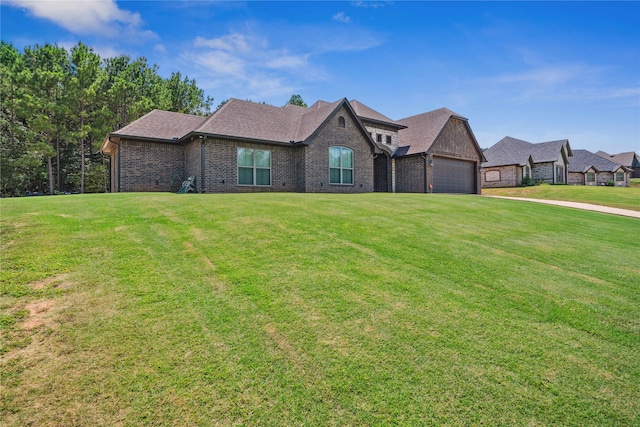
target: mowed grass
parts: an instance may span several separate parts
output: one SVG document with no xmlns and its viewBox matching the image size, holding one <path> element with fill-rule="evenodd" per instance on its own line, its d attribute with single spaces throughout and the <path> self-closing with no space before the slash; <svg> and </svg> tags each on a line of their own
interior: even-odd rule
<svg viewBox="0 0 640 427">
<path fill-rule="evenodd" d="M 375 194 L 349 195 L 287 194 L 204 195 L 146 194 L 110 194 L 1 200 L 2 254 L 0 389 L 0 425 L 180 425 L 315 426 L 434 425 L 621 426 L 640 425 L 640 223 L 637 219 L 477 196 Z"/>
<path fill-rule="evenodd" d="M 550 185 L 546 184 L 535 186 L 486 189 L 482 189 L 482 195 L 533 198 L 552 200 L 559 200 L 575 202 L 588 203 L 613 207 L 618 208 L 640 211 L 640 180 L 636 184 L 633 178 L 629 187 L 586 186 L 568 185 Z"/>
</svg>

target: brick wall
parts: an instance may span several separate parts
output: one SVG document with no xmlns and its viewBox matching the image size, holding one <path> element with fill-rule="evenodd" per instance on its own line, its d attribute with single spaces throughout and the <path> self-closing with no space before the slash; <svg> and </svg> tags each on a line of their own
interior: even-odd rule
<svg viewBox="0 0 640 427">
<path fill-rule="evenodd" d="M 119 145 L 120 153 L 120 191 L 124 192 L 141 191 L 149 192 L 156 191 L 168 191 L 169 185 L 174 174 L 184 178 L 184 150 L 182 146 L 174 144 L 142 141 L 122 140 Z M 118 173 L 117 163 L 114 162 L 116 176 Z M 112 191 L 117 191 L 117 183 Z"/>
<path fill-rule="evenodd" d="M 299 147 L 290 147 L 266 144 L 258 144 L 222 138 L 207 138 L 205 145 L 205 192 L 262 192 L 285 191 L 291 192 L 302 191 L 299 174 L 302 172 L 298 170 L 300 153 L 304 149 Z M 269 150 L 271 154 L 271 186 L 247 186 L 238 184 L 237 151 L 239 147 L 264 150 Z M 200 179 L 199 166 L 194 166 L 198 173 L 197 179 Z M 189 171 L 191 175 L 196 174 Z"/>
<path fill-rule="evenodd" d="M 372 148 L 366 137 L 362 134 L 350 113 L 343 106 L 321 126 L 313 140 L 305 149 L 305 191 L 312 192 L 356 193 L 373 191 L 373 156 Z M 329 150 L 330 146 L 342 146 L 352 149 L 354 153 L 354 185 L 347 185 L 329 184 Z M 338 116 L 344 117 L 346 126 L 342 128 L 338 126 Z"/>
<path fill-rule="evenodd" d="M 586 174 L 575 172 L 569 172 L 568 175 L 568 184 L 573 185 L 585 185 L 586 180 Z M 590 182 L 592 183 L 587 183 L 586 185 L 595 185 L 595 182 Z"/>
<path fill-rule="evenodd" d="M 181 178 L 185 180 L 190 176 L 195 176 L 196 180 L 195 183 L 197 192 L 202 192 L 203 190 L 201 175 L 201 146 L 202 142 L 199 138 L 191 142 L 190 142 L 184 147 L 185 155 L 185 176 Z"/>
<path fill-rule="evenodd" d="M 483 168 L 481 172 L 482 180 L 482 187 L 485 188 L 514 187 L 521 185 L 522 181 L 522 168 L 515 165 L 509 165 L 507 166 Z M 496 171 L 500 173 L 500 181 L 487 181 L 486 179 L 487 173 L 492 174 L 496 172 Z"/>
<path fill-rule="evenodd" d="M 402 157 L 396 159 L 396 192 L 411 192 L 415 193 L 420 192 L 425 192 L 424 177 L 424 159 L 420 155 L 416 156 Z"/>
<path fill-rule="evenodd" d="M 554 172 L 555 164 L 552 162 L 545 163 L 538 163 L 534 164 L 532 171 L 532 180 L 542 180 L 548 183 L 554 183 Z"/>
</svg>

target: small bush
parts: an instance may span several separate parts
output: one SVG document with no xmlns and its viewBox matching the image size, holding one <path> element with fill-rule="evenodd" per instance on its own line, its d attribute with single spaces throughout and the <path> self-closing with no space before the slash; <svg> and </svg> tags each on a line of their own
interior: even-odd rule
<svg viewBox="0 0 640 427">
<path fill-rule="evenodd" d="M 533 181 L 532 180 L 529 176 L 525 176 L 522 180 L 522 186 L 530 186 L 534 185 Z"/>
<path fill-rule="evenodd" d="M 615 184 L 614 180 L 610 180 L 612 179 L 609 180 L 606 182 L 606 186 L 610 186 L 611 187 L 615 186 Z"/>
</svg>

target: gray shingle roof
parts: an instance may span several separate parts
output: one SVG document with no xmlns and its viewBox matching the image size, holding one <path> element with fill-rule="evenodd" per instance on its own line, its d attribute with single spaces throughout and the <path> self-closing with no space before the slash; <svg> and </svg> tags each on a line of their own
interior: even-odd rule
<svg viewBox="0 0 640 427">
<path fill-rule="evenodd" d="M 569 172 L 585 173 L 589 169 L 593 167 L 597 172 L 616 172 L 623 165 L 586 150 L 578 149 L 573 151 L 573 155 L 570 159 L 568 167 Z"/>
<path fill-rule="evenodd" d="M 568 139 L 538 143 L 532 143 L 507 136 L 491 147 L 483 152 L 488 162 L 483 163 L 483 167 L 500 166 L 517 164 L 523 166 L 530 155 L 534 163 L 555 162 L 563 152 L 567 156 L 571 156 L 572 153 Z"/>
<path fill-rule="evenodd" d="M 215 112 L 200 126 L 192 130 L 199 133 L 212 134 L 224 136 L 288 143 L 295 140 L 301 116 L 308 110 L 306 108 L 288 104 L 284 107 L 279 107 L 231 98 L 228 102 Z"/>
<path fill-rule="evenodd" d="M 345 98 L 331 103 L 320 101 L 309 108 L 288 104 L 283 107 L 279 107 L 240 100 L 232 98 L 219 109 L 207 117 L 198 116 L 155 110 L 110 135 L 125 137 L 125 136 L 173 141 L 182 139 L 192 133 L 198 133 L 254 140 L 284 143 L 305 142 L 342 103 L 351 111 L 353 110 Z M 362 128 L 362 134 L 369 138 L 368 133 Z"/>
<path fill-rule="evenodd" d="M 487 167 L 512 165 L 525 166 L 531 157 L 530 151 L 531 143 L 513 138 L 507 136 L 497 143 L 483 152 L 487 160 L 482 166 Z"/>
<path fill-rule="evenodd" d="M 399 156 L 427 152 L 451 117 L 457 117 L 466 121 L 467 119 L 457 114 L 446 108 L 440 108 L 440 109 L 398 120 L 398 123 L 408 127 L 407 128 L 399 130 L 398 135 L 399 140 L 398 147 L 394 155 Z"/>
<path fill-rule="evenodd" d="M 531 155 L 535 163 L 549 162 L 553 162 L 557 160 L 562 152 L 563 146 L 565 149 L 565 153 L 567 156 L 571 156 L 571 151 L 568 140 L 560 140 L 532 144 L 532 148 Z"/>
<path fill-rule="evenodd" d="M 640 167 L 640 156 L 634 152 L 625 152 L 613 155 L 610 155 L 610 159 L 615 162 L 620 164 L 628 168 L 635 168 Z"/>
<path fill-rule="evenodd" d="M 398 122 L 393 120 L 388 117 L 365 105 L 356 100 L 353 100 L 349 102 L 357 116 L 366 121 L 366 120 L 383 123 L 399 129 L 407 127 Z"/>
<path fill-rule="evenodd" d="M 180 139 L 196 128 L 208 118 L 205 117 L 158 110 L 154 110 L 138 119 L 132 122 L 128 125 L 116 131 L 111 133 L 111 135 L 123 137 L 133 137 L 149 139 L 171 140 Z"/>
</svg>

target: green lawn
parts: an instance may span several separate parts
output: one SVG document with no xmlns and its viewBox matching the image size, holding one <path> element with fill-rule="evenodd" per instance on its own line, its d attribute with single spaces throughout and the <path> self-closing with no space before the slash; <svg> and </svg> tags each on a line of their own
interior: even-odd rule
<svg viewBox="0 0 640 427">
<path fill-rule="evenodd" d="M 569 201 L 595 204 L 640 211 L 640 185 L 635 185 L 632 179 L 631 187 L 625 187 L 587 186 L 561 185 L 550 185 L 546 184 L 535 186 L 506 188 L 482 189 L 482 195 L 502 196 L 532 198 Z"/>
<path fill-rule="evenodd" d="M 1 200 L 2 263 L 0 297 L 0 425 L 184 425 L 311 426 L 416 425 L 628 426 L 640 424 L 640 221 L 632 218 L 475 196 L 374 194 L 350 195 L 288 194 L 202 195 L 148 194 L 110 194 Z"/>
</svg>

